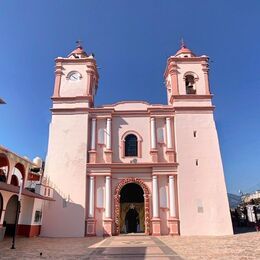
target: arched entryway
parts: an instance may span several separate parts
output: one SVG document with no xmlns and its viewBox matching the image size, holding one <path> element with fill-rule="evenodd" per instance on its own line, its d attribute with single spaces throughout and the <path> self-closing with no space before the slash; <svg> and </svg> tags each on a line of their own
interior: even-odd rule
<svg viewBox="0 0 260 260">
<path fill-rule="evenodd" d="M 148 188 L 143 181 L 137 178 L 128 178 L 121 181 L 117 186 L 115 192 L 115 200 L 114 202 L 115 210 L 114 214 L 115 218 L 115 234 L 118 235 L 121 233 L 138 232 L 143 232 L 146 234 L 150 234 L 150 201 L 149 203 L 150 192 Z"/>
<path fill-rule="evenodd" d="M 5 234 L 11 236 L 9 235 L 13 235 L 15 228 L 15 222 L 17 206 L 18 201 L 18 197 L 17 195 L 13 195 L 9 200 L 7 204 L 4 219 L 4 223 L 6 227 L 6 231 Z"/>
<path fill-rule="evenodd" d="M 144 221 L 144 194 L 143 190 L 140 185 L 139 185 L 135 183 L 128 183 L 121 189 L 120 196 L 120 233 L 140 233 L 144 232 L 145 228 Z"/>
</svg>

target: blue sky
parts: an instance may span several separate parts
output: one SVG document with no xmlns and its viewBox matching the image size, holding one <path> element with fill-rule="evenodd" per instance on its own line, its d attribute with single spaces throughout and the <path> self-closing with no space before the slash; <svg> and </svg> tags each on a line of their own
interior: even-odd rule
<svg viewBox="0 0 260 260">
<path fill-rule="evenodd" d="M 1 52 L 0 65 L 1 76 L 0 95 L 8 103 L 0 108 L 1 125 L 0 130 L 0 143 L 18 153 L 32 158 L 36 156 L 45 157 L 48 143 L 48 126 L 50 119 L 51 96 L 54 82 L 54 57 L 65 56 L 74 49 L 77 38 L 83 40 L 86 52 L 94 52 L 99 66 L 100 79 L 96 105 L 124 100 L 146 100 L 152 103 L 166 103 L 166 94 L 163 81 L 163 74 L 167 58 L 178 50 L 181 37 L 183 37 L 187 45 L 198 55 L 206 54 L 211 57 L 210 70 L 211 89 L 214 95 L 215 117 L 218 130 L 228 191 L 236 194 L 238 190 L 247 191 L 260 186 L 260 111 L 259 107 L 260 85 L 260 42 L 259 25 L 260 1 L 254 0 L 249 2 L 237 0 L 226 1 L 222 0 L 216 1 L 189 0 L 183 1 L 145 1 L 131 0 L 55 1 L 26 1 L 0 0 L 0 48 Z"/>
</svg>

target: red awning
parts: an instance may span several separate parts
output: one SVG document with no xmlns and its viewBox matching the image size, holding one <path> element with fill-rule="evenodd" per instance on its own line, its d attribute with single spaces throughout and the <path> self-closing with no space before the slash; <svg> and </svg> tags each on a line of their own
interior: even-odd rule
<svg viewBox="0 0 260 260">
<path fill-rule="evenodd" d="M 19 193 L 19 187 L 11 184 L 3 183 L 5 182 L 0 182 L 0 190 L 2 190 L 10 192 L 17 194 Z M 35 193 L 32 192 L 26 189 L 23 189 L 22 191 L 22 195 L 34 198 L 36 198 L 44 200 L 55 201 L 54 199 L 47 197 L 45 197 L 39 194 Z"/>
</svg>

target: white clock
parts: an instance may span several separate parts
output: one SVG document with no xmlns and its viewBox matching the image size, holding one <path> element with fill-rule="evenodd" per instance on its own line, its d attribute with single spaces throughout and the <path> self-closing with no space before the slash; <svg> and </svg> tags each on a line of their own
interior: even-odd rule
<svg viewBox="0 0 260 260">
<path fill-rule="evenodd" d="M 68 79 L 72 81 L 79 81 L 81 78 L 81 74 L 78 72 L 73 72 L 69 74 Z"/>
</svg>

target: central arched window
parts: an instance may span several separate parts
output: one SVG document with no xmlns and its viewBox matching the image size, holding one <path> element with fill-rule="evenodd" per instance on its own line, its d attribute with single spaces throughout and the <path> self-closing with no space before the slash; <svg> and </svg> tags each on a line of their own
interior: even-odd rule
<svg viewBox="0 0 260 260">
<path fill-rule="evenodd" d="M 130 134 L 125 137 L 125 156 L 137 156 L 138 154 L 138 142 L 137 138 L 134 134 Z"/>
</svg>

